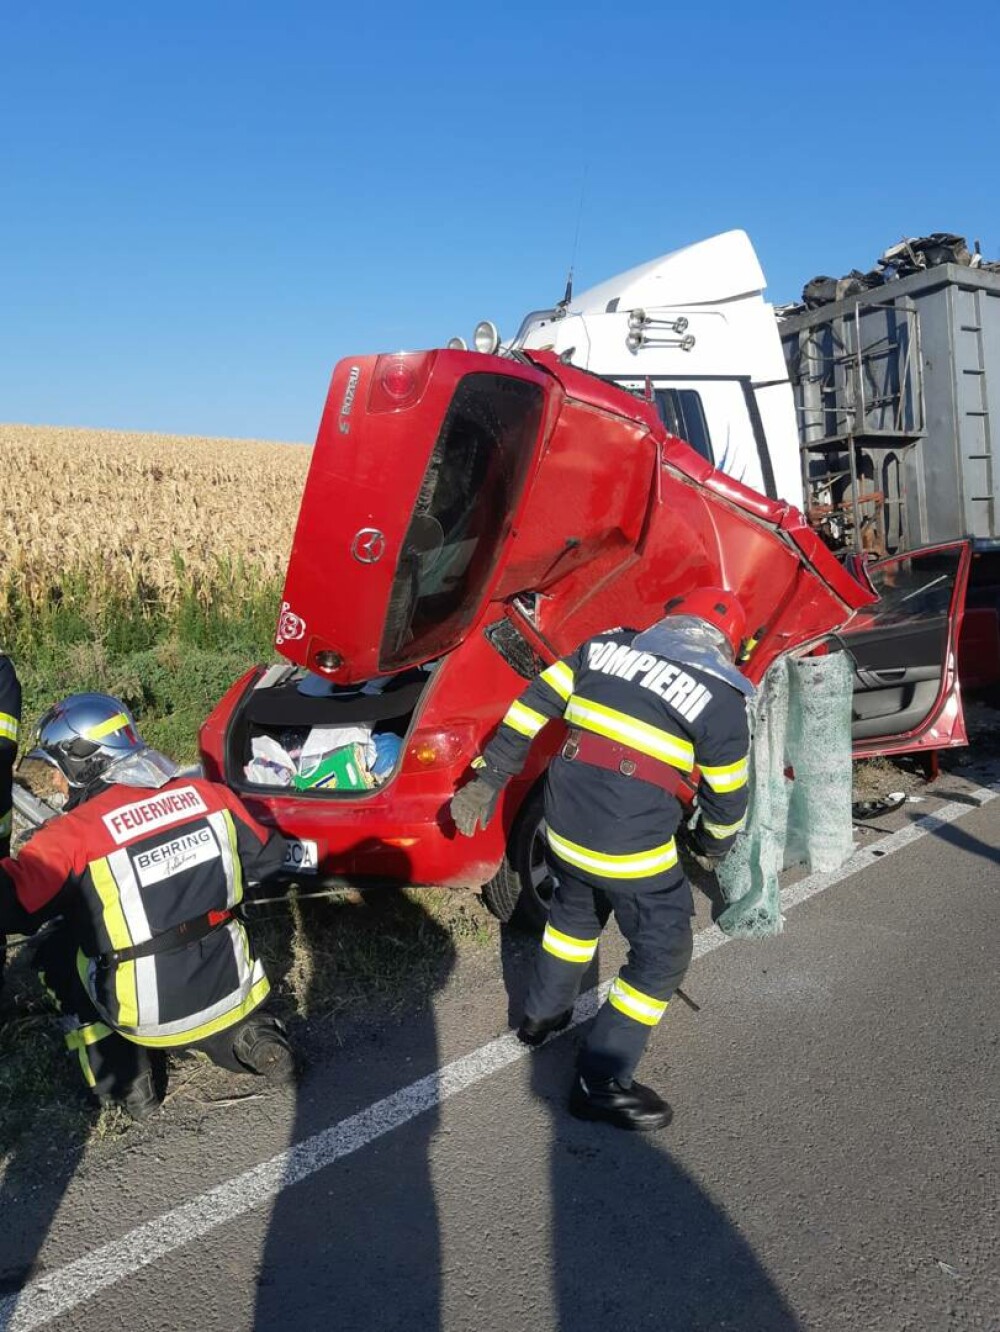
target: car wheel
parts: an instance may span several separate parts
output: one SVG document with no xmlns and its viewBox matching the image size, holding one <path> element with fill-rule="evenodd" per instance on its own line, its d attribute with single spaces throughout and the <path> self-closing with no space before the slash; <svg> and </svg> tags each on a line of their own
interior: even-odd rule
<svg viewBox="0 0 1000 1332">
<path fill-rule="evenodd" d="M 491 913 L 503 922 L 535 934 L 541 933 L 548 918 L 553 887 L 553 882 L 545 860 L 543 787 L 539 785 L 528 797 L 518 815 L 509 838 L 505 857 L 496 875 L 482 889 L 483 899 Z"/>
</svg>

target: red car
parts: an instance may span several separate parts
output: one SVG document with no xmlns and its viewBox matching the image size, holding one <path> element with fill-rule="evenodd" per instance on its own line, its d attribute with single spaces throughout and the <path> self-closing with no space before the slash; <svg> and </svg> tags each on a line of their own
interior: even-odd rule
<svg viewBox="0 0 1000 1332">
<path fill-rule="evenodd" d="M 258 667 L 235 684 L 202 727 L 201 744 L 205 773 L 237 789 L 255 814 L 295 839 L 293 869 L 326 877 L 479 887 L 496 913 L 508 918 L 523 890 L 521 912 L 537 916 L 545 910 L 545 872 L 541 857 L 541 774 L 561 739 L 556 724 L 541 735 L 525 773 L 504 793 L 501 816 L 472 840 L 457 836 L 446 809 L 450 797 L 527 678 L 589 636 L 616 625 L 643 627 L 657 619 L 667 598 L 700 585 L 723 584 L 740 592 L 758 641 L 746 673 L 757 681 L 778 654 L 822 640 L 875 597 L 838 563 L 793 507 L 763 497 L 725 476 L 665 429 L 654 404 L 540 351 L 506 357 L 442 350 L 343 360 L 335 370 L 304 492 L 275 641 L 288 667 Z M 328 726 L 359 727 L 396 760 L 377 786 L 275 787 L 246 776 L 256 748 Z"/>
</svg>

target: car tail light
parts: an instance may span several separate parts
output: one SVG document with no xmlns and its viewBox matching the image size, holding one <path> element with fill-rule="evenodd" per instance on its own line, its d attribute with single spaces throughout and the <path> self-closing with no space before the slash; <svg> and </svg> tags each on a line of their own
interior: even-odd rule
<svg viewBox="0 0 1000 1332">
<path fill-rule="evenodd" d="M 471 736 L 454 730 L 440 731 L 417 732 L 407 747 L 405 757 L 406 766 L 413 770 L 425 771 L 454 765 L 465 753 L 472 754 Z"/>
<path fill-rule="evenodd" d="M 426 386 L 434 358 L 433 353 L 412 353 L 380 356 L 377 360 L 369 396 L 368 413 L 388 412 L 404 410 L 418 402 Z"/>
</svg>

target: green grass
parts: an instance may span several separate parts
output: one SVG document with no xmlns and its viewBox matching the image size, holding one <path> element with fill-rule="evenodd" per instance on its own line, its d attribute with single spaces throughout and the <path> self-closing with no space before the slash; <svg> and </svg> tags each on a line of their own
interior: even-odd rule
<svg viewBox="0 0 1000 1332">
<path fill-rule="evenodd" d="M 499 926 L 477 895 L 442 889 L 380 889 L 362 895 L 348 890 L 332 899 L 299 899 L 292 894 L 286 902 L 247 908 L 254 937 L 275 990 L 275 1002 L 285 1017 L 323 1020 L 346 1013 L 366 1013 L 380 1017 L 398 1013 L 424 1002 L 445 984 L 462 949 L 498 948 Z"/>
<path fill-rule="evenodd" d="M 362 895 L 349 891 L 328 899 L 295 898 L 247 909 L 253 938 L 272 984 L 272 1008 L 290 1023 L 294 1042 L 306 1057 L 338 1040 L 341 1020 L 394 1018 L 426 1006 L 447 983 L 462 951 L 489 949 L 499 952 L 500 927 L 476 895 L 440 889 L 385 889 Z M 23 1154 L 21 1144 L 34 1143 L 41 1132 L 48 1144 L 74 1151 L 96 1141 L 118 1138 L 132 1130 L 127 1115 L 113 1106 L 98 1113 L 86 1103 L 76 1057 L 66 1051 L 57 1017 L 27 961 L 30 945 L 14 939 L 6 987 L 0 1005 L 0 1165 Z M 183 1086 L 184 1069 L 174 1061 L 169 1089 Z"/>
<path fill-rule="evenodd" d="M 220 561 L 211 580 L 192 583 L 182 596 L 170 599 L 141 584 L 130 591 L 95 598 L 82 571 L 70 571 L 41 607 L 10 601 L 0 627 L 0 643 L 14 660 L 23 687 L 26 733 L 48 706 L 69 693 L 94 690 L 117 696 L 133 711 L 145 740 L 183 763 L 195 759 L 199 726 L 228 687 L 251 665 L 274 656 L 272 643 L 281 589 L 278 580 L 264 581 L 243 567 Z"/>
</svg>

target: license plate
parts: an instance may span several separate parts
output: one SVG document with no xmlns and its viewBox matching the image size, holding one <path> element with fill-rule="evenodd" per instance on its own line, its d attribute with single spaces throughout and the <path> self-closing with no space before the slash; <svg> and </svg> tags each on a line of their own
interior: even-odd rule
<svg viewBox="0 0 1000 1332">
<path fill-rule="evenodd" d="M 315 841 L 306 839 L 287 839 L 287 845 L 282 868 L 287 872 L 305 874 L 315 874 L 318 870 L 318 846 Z"/>
</svg>

